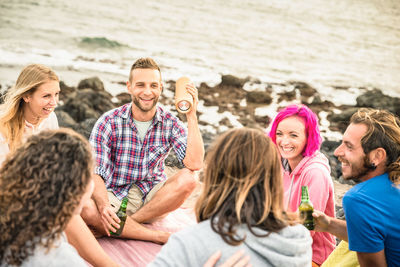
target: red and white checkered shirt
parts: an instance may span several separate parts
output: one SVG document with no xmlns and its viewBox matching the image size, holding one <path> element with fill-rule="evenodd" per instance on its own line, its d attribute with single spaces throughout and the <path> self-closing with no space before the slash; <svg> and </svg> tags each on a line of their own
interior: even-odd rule
<svg viewBox="0 0 400 267">
<path fill-rule="evenodd" d="M 99 118 L 92 131 L 90 138 L 90 142 L 94 148 L 96 160 L 96 164 L 95 173 L 99 175 L 104 179 L 107 190 L 111 190 L 120 199 L 126 196 L 132 184 L 137 185 L 142 192 L 144 196 L 158 183 L 166 179 L 164 172 L 165 167 L 164 162 L 172 147 L 181 162 L 185 156 L 187 144 L 187 130 L 183 123 L 169 112 L 158 106 L 156 113 L 142 143 L 132 117 L 132 102 L 118 108 L 108 111 Z"/>
</svg>

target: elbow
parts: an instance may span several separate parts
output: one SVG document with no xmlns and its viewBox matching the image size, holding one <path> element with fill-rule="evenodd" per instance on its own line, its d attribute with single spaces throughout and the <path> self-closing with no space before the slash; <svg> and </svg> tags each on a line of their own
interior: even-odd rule
<svg viewBox="0 0 400 267">
<path fill-rule="evenodd" d="M 198 171 L 202 169 L 203 167 L 203 159 L 199 159 L 201 160 L 196 160 L 186 161 L 184 160 L 183 162 L 186 168 L 192 171 Z"/>
</svg>

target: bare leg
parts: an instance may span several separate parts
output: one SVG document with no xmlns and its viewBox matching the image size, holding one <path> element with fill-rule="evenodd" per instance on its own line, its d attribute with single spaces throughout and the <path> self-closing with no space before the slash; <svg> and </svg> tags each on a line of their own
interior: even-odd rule
<svg viewBox="0 0 400 267">
<path fill-rule="evenodd" d="M 96 267 L 101 266 L 118 266 L 118 264 L 116 263 L 108 256 L 87 227 L 85 223 L 79 215 L 74 215 L 69 222 L 65 230 L 67 237 L 68 241 L 78 252 L 80 256 L 92 265 Z"/>
<path fill-rule="evenodd" d="M 193 171 L 185 168 L 181 170 L 177 173 L 168 179 L 163 187 L 156 193 L 152 199 L 134 214 L 130 216 L 134 221 L 142 223 L 151 222 L 180 207 L 185 200 L 192 192 L 196 186 L 196 180 Z"/>
<path fill-rule="evenodd" d="M 162 244 L 166 243 L 170 235 L 170 233 L 162 231 L 154 230 L 147 228 L 128 217 L 125 224 L 124 228 L 120 237 L 128 239 L 135 239 L 155 242 L 156 243 Z M 90 201 L 90 205 L 85 206 L 81 214 L 84 220 L 89 226 L 92 229 L 97 233 L 103 236 L 110 235 L 105 230 L 101 222 L 101 218 L 94 201 Z"/>
</svg>

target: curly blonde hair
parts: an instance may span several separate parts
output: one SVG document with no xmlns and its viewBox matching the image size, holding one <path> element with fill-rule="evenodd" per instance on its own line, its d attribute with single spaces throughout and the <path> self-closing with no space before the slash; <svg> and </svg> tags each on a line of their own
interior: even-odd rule
<svg viewBox="0 0 400 267">
<path fill-rule="evenodd" d="M 72 130 L 68 129 L 44 131 L 37 135 L 31 136 L 24 144 L 8 155 L 0 170 L 0 265 L 5 262 L 11 265 L 19 265 L 32 254 L 37 246 L 42 246 L 49 251 L 56 239 L 58 239 L 78 206 L 92 175 L 92 150 L 86 139 Z"/>
</svg>

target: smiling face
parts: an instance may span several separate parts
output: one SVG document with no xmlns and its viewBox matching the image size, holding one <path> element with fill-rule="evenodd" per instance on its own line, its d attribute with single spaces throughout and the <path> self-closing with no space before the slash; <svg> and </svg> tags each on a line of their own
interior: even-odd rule
<svg viewBox="0 0 400 267">
<path fill-rule="evenodd" d="M 157 103 L 162 90 L 161 75 L 159 71 L 154 69 L 143 69 L 139 68 L 132 71 L 132 80 L 127 82 L 128 90 L 132 97 L 133 103 L 134 118 L 135 116 L 135 112 L 139 112 L 143 115 L 149 113 L 152 115 L 150 119 L 154 116 L 156 108 L 155 107 Z"/>
<path fill-rule="evenodd" d="M 292 116 L 284 119 L 278 124 L 276 132 L 276 143 L 279 151 L 282 157 L 288 160 L 291 168 L 293 170 L 301 160 L 303 157 L 302 153 L 304 150 L 307 141 L 307 137 L 305 131 L 305 126 L 303 121 L 304 120 L 297 116 Z"/>
<path fill-rule="evenodd" d="M 367 130 L 367 126 L 364 124 L 358 123 L 360 124 L 350 124 L 343 135 L 343 139 L 341 145 L 334 151 L 334 155 L 339 158 L 337 159 L 341 162 L 343 178 L 357 181 L 364 180 L 369 177 L 368 174 L 371 170 L 367 167 L 370 166 L 369 160 L 362 147 L 361 141 L 362 137 L 366 134 Z"/>
<path fill-rule="evenodd" d="M 25 101 L 24 108 L 24 116 L 27 121 L 33 124 L 36 124 L 45 118 L 49 116 L 51 112 L 53 112 L 57 105 L 59 100 L 59 95 L 60 89 L 58 81 L 51 80 L 44 83 L 39 86 L 34 92 L 29 94 L 22 99 Z"/>
</svg>

